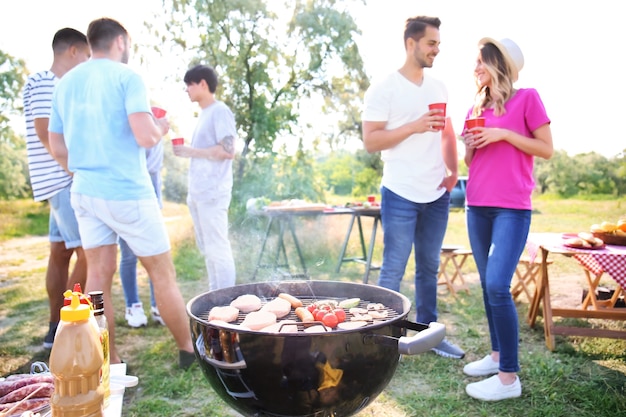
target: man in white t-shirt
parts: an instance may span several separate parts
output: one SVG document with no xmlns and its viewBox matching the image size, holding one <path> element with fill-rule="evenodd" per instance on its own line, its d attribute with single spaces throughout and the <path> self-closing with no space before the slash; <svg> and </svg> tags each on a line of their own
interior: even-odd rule
<svg viewBox="0 0 626 417">
<path fill-rule="evenodd" d="M 90 57 L 90 50 L 85 34 L 71 28 L 63 28 L 56 32 L 52 41 L 53 61 L 50 69 L 30 75 L 23 89 L 23 97 L 26 126 L 27 154 L 31 185 L 35 201 L 48 201 L 50 209 L 49 229 L 50 251 L 46 276 L 46 286 L 50 308 L 49 329 L 43 344 L 44 348 L 51 348 L 60 318 L 60 310 L 63 305 L 63 292 L 68 289 L 72 289 L 75 283 L 79 283 L 84 291 L 87 276 L 86 263 L 76 218 L 70 202 L 70 189 L 73 177 L 59 165 L 51 155 L 48 140 L 48 125 L 53 91 L 57 81 L 67 72 Z M 74 268 L 70 274 L 70 260 L 75 252 L 77 257 Z"/>
<path fill-rule="evenodd" d="M 437 277 L 441 247 L 447 226 L 449 207 L 449 193 L 457 182 L 458 165 L 455 135 L 450 121 L 438 110 L 429 110 L 429 104 L 448 102 L 447 91 L 444 84 L 424 73 L 424 68 L 431 68 L 439 50 L 440 38 L 439 33 L 440 19 L 432 17 L 419 16 L 407 20 L 404 35 L 406 59 L 401 68 L 370 87 L 366 93 L 362 117 L 364 146 L 369 153 L 380 152 L 384 164 L 381 188 L 381 219 L 384 232 L 383 260 L 378 285 L 398 291 L 405 272 L 408 259 L 413 248 L 415 256 L 415 302 L 418 322 L 427 323 L 437 321 Z M 465 352 L 445 339 L 432 351 L 444 357 L 462 358 Z"/>
<path fill-rule="evenodd" d="M 177 156 L 191 158 L 188 179 L 188 192 L 187 203 L 193 220 L 197 244 L 204 257 L 209 280 L 209 289 L 214 290 L 235 285 L 236 277 L 235 266 L 228 234 L 228 209 L 230 204 L 233 180 L 232 169 L 232 160 L 234 156 L 234 142 L 237 135 L 234 115 L 225 103 L 216 99 L 214 95 L 218 84 L 217 76 L 213 68 L 203 65 L 197 65 L 187 71 L 184 78 L 189 98 L 200 105 L 201 110 L 190 146 L 174 146 L 174 152 Z"/>
</svg>

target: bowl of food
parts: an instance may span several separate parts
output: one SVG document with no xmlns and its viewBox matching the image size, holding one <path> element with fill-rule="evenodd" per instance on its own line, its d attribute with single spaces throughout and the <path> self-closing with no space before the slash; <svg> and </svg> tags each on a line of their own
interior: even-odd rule
<svg viewBox="0 0 626 417">
<path fill-rule="evenodd" d="M 592 225 L 590 229 L 591 233 L 596 237 L 604 241 L 605 244 L 613 245 L 626 246 L 626 219 L 621 219 L 616 223 L 605 221 L 599 224 Z"/>
</svg>

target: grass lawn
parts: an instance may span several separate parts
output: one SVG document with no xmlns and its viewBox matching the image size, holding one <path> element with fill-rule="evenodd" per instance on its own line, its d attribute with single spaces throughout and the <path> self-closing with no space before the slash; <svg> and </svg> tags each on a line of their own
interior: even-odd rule
<svg viewBox="0 0 626 417">
<path fill-rule="evenodd" d="M 471 258 L 466 267 L 470 284 L 470 294 L 460 293 L 455 297 L 444 292 L 439 297 L 440 321 L 446 324 L 449 337 L 465 349 L 468 356 L 463 360 L 445 359 L 429 353 L 416 356 L 404 356 L 387 389 L 357 416 L 523 416 L 527 417 L 562 416 L 592 417 L 622 415 L 626 409 L 626 340 L 557 336 L 556 350 L 548 351 L 545 346 L 541 318 L 533 330 L 525 322 L 528 305 L 525 300 L 519 303 L 521 378 L 523 386 L 522 399 L 483 404 L 465 395 L 465 385 L 476 380 L 462 374 L 463 364 L 486 355 L 489 348 L 488 334 L 480 290 Z M 0 376 L 27 371 L 34 360 L 48 361 L 48 353 L 40 347 L 47 328 L 48 308 L 44 281 L 48 246 L 45 236 L 47 224 L 47 206 L 27 201 L 0 202 Z M 115 319 L 119 351 L 129 367 L 129 373 L 139 377 L 139 386 L 126 390 L 124 416 L 239 416 L 213 392 L 197 365 L 186 371 L 177 370 L 177 352 L 172 338 L 166 329 L 150 321 L 148 327 L 137 329 L 127 327 L 124 317 L 123 295 L 119 279 L 115 277 L 113 292 L 118 313 Z M 313 279 L 361 282 L 364 267 L 356 263 L 344 263 L 339 274 L 335 272 L 339 249 L 348 225 L 349 216 L 322 216 L 297 221 L 297 231 L 309 273 Z M 575 232 L 587 230 L 591 224 L 607 220 L 615 221 L 626 213 L 625 200 L 604 201 L 554 200 L 540 199 L 535 202 L 535 211 L 531 228 L 533 232 Z M 208 290 L 203 260 L 197 251 L 186 206 L 167 203 L 164 209 L 173 249 L 179 285 L 186 300 Z M 249 282 L 255 267 L 265 227 L 265 219 L 250 218 L 241 224 L 233 225 L 231 236 L 238 274 L 238 283 Z M 565 300 L 580 299 L 584 275 L 575 262 L 564 257 L 556 257 L 550 271 Z M 469 246 L 463 210 L 451 212 L 445 244 Z M 573 325 L 626 329 L 624 322 L 570 320 Z M 149 288 L 147 275 L 139 268 L 139 286 L 144 306 L 149 305 Z M 413 298 L 412 271 L 413 265 L 411 260 L 401 290 L 407 297 Z M 373 262 L 381 260 L 382 236 L 379 232 Z M 256 280 L 268 280 L 276 277 L 271 271 L 261 270 Z M 349 253 L 360 253 L 355 234 L 349 244 Z M 290 239 L 286 238 L 290 264 L 296 264 Z M 369 242 L 369 219 L 365 219 L 365 240 Z M 369 282 L 375 282 L 378 273 L 373 272 Z M 605 285 L 614 285 L 614 281 L 607 277 Z"/>
</svg>

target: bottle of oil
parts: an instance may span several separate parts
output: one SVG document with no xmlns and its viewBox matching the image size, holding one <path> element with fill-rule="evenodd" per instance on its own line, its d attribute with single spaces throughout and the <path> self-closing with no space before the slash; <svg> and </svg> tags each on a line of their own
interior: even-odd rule
<svg viewBox="0 0 626 417">
<path fill-rule="evenodd" d="M 102 382 L 104 390 L 104 407 L 107 408 L 109 403 L 110 393 L 110 362 L 109 339 L 109 333 L 107 320 L 104 314 L 104 297 L 102 291 L 93 291 L 88 293 L 92 303 L 94 317 L 98 324 L 103 351 Z"/>
<path fill-rule="evenodd" d="M 65 298 L 71 296 L 71 302 L 69 306 L 65 306 L 60 310 L 61 319 L 49 360 L 50 370 L 54 379 L 54 392 L 51 398 L 50 403 L 53 417 L 103 417 L 103 404 L 104 390 L 101 383 L 101 372 L 104 359 L 100 335 L 97 329 L 90 323 L 91 309 L 89 305 L 80 303 L 81 293 L 68 291 L 64 293 Z"/>
</svg>

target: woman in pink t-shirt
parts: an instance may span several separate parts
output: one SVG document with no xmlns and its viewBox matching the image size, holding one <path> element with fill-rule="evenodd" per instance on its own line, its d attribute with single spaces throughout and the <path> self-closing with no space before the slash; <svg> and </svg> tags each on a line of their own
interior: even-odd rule
<svg viewBox="0 0 626 417">
<path fill-rule="evenodd" d="M 538 93 L 533 89 L 515 89 L 513 85 L 524 62 L 521 50 L 513 41 L 506 39 L 499 41 L 484 37 L 479 43 L 479 52 L 474 73 L 478 90 L 475 103 L 468 113 L 468 118 L 484 118 L 484 126 L 463 130 L 466 149 L 465 161 L 469 168 L 467 191 L 467 225 L 470 242 L 480 278 L 491 341 L 491 353 L 481 359 L 464 366 L 464 373 L 471 376 L 493 376 L 478 382 L 468 384 L 466 388 L 468 395 L 484 401 L 494 401 L 521 396 L 521 384 L 517 374 L 519 370 L 518 349 L 519 334 L 517 313 L 510 291 L 511 280 L 525 245 L 531 221 L 531 195 L 534 188 L 533 169 L 534 156 L 549 159 L 553 152 L 550 122 Z"/>
</svg>

